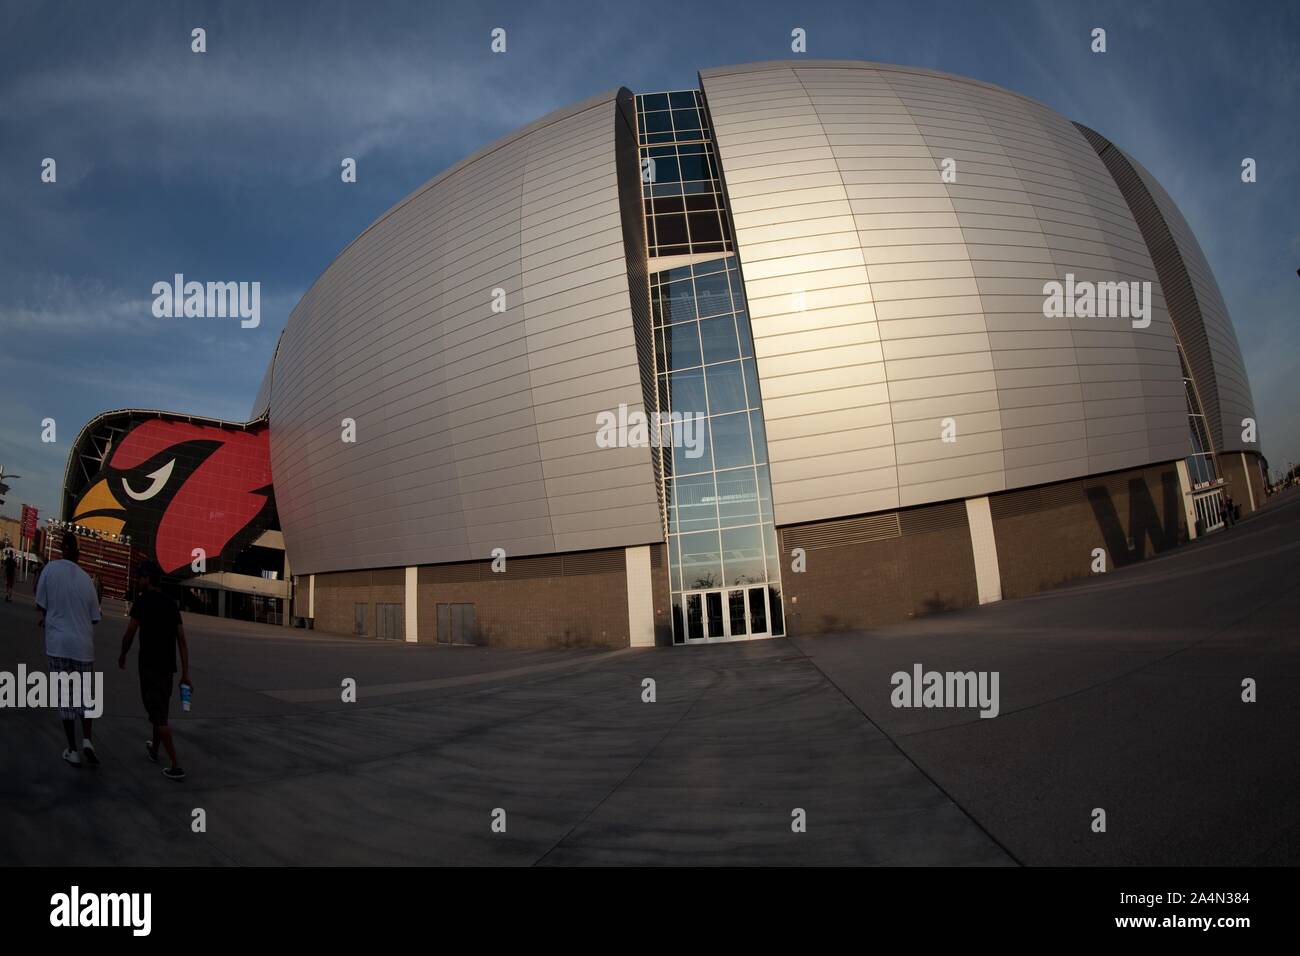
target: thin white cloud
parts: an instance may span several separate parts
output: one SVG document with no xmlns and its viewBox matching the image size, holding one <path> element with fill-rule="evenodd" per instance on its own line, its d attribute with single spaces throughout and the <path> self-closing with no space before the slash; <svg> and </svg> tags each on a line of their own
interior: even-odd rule
<svg viewBox="0 0 1300 956">
<path fill-rule="evenodd" d="M 163 321 L 174 323 L 191 332 L 186 324 L 215 320 L 181 318 L 164 320 L 153 316 L 152 282 L 130 291 L 111 287 L 99 278 L 46 273 L 32 276 L 17 302 L 0 303 L 0 330 L 19 332 L 37 331 L 50 334 L 95 332 L 157 334 Z M 262 325 L 278 329 L 301 296 L 301 289 L 287 292 L 262 294 L 261 307 Z M 241 347 L 252 347 L 252 338 L 247 334 L 236 340 Z M 221 337 L 213 336 L 204 341 L 215 345 Z M 173 277 L 170 273 L 156 280 L 171 282 Z"/>
<path fill-rule="evenodd" d="M 94 330 L 143 331 L 153 319 L 151 313 L 152 298 L 138 297 L 108 287 L 102 280 L 91 277 L 76 277 L 59 274 L 40 274 L 30 278 L 20 301 L 0 303 L 0 329 L 18 332 L 38 331 L 51 333 L 82 332 Z"/>
<path fill-rule="evenodd" d="M 461 152 L 481 142 L 485 134 L 516 127 L 549 110 L 554 89 L 544 85 L 500 96 L 498 68 L 486 56 L 454 62 L 343 44 L 331 48 L 279 49 L 263 37 L 244 35 L 237 52 L 178 60 L 173 50 L 128 41 L 103 47 L 113 55 L 99 61 L 57 65 L 20 77 L 0 99 L 0 123 L 39 127 L 46 140 L 60 143 L 61 167 L 76 176 L 80 156 L 91 156 L 107 170 L 122 166 L 191 174 L 196 170 L 219 170 L 226 180 L 251 174 L 270 175 L 268 167 L 279 163 L 281 176 L 312 178 L 336 174 L 342 155 L 361 159 L 376 151 L 400 147 L 410 158 L 440 147 Z"/>
</svg>

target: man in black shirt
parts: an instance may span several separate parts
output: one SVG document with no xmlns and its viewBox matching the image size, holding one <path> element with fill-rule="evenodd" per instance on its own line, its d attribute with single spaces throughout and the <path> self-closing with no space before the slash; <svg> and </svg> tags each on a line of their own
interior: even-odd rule
<svg viewBox="0 0 1300 956">
<path fill-rule="evenodd" d="M 5 602 L 11 601 L 17 563 L 13 555 L 13 551 L 10 549 L 4 552 L 3 562 L 5 582 Z"/>
<path fill-rule="evenodd" d="M 145 586 L 132 604 L 129 623 L 123 638 L 119 667 L 125 669 L 128 653 L 136 632 L 140 633 L 138 664 L 142 700 L 153 729 L 152 739 L 145 744 L 149 760 L 157 762 L 160 742 L 165 749 L 172 765 L 162 772 L 170 779 L 177 781 L 185 779 L 185 771 L 179 766 L 170 727 L 167 722 L 176 666 L 176 652 L 179 647 L 181 663 L 181 683 L 192 687 L 188 669 L 189 657 L 181 617 L 176 603 L 161 590 L 162 568 L 150 561 L 141 566 L 138 576 Z"/>
</svg>

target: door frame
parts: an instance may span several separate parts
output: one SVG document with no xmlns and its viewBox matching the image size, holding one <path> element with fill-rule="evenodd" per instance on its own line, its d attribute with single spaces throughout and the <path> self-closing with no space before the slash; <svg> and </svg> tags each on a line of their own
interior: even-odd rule
<svg viewBox="0 0 1300 956">
<path fill-rule="evenodd" d="M 1217 487 L 1193 496 L 1193 505 L 1196 516 L 1201 520 L 1205 534 L 1220 530 L 1224 525 L 1221 511 L 1223 488 Z"/>
<path fill-rule="evenodd" d="M 736 585 L 731 587 L 699 589 L 681 592 L 683 624 L 683 643 L 687 645 L 765 639 L 772 637 L 771 626 L 770 591 L 768 585 Z M 730 610 L 730 594 L 739 591 L 743 596 L 746 634 L 733 634 Z M 759 591 L 763 605 L 765 630 L 756 634 L 750 630 L 753 617 L 751 602 L 753 591 Z M 720 616 L 722 633 L 717 636 L 710 636 L 710 624 L 712 620 L 708 605 L 708 595 L 719 594 L 721 607 Z M 689 602 L 692 597 L 698 597 L 700 604 L 702 636 L 697 638 L 690 637 L 690 615 Z"/>
</svg>

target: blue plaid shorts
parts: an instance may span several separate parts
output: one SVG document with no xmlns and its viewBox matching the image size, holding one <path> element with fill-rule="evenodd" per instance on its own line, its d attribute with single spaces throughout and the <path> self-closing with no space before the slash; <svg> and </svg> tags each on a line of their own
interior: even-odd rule
<svg viewBox="0 0 1300 956">
<path fill-rule="evenodd" d="M 88 662 L 53 656 L 48 656 L 50 674 L 52 678 L 59 673 L 79 673 L 88 674 L 93 672 L 93 661 Z M 84 715 L 86 707 L 65 707 L 59 706 L 58 711 L 61 720 L 72 720 Z M 82 678 L 83 682 L 88 679 Z M 83 684 L 83 689 L 87 685 Z M 82 701 L 84 705 L 84 696 Z"/>
</svg>

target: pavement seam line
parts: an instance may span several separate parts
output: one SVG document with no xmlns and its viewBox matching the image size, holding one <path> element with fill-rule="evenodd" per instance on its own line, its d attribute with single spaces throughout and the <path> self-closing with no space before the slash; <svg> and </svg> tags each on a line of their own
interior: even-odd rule
<svg viewBox="0 0 1300 956">
<path fill-rule="evenodd" d="M 713 675 L 709 683 L 702 688 L 682 713 L 646 751 L 629 771 L 617 781 L 601 799 L 595 803 L 587 813 L 567 830 L 556 842 L 530 865 L 537 866 L 566 841 L 604 805 L 614 794 L 620 790 L 685 719 L 707 692 L 717 684 L 720 678 L 719 671 L 713 667 L 708 667 Z"/>
<path fill-rule="evenodd" d="M 943 786 L 903 749 L 894 737 L 872 719 L 868 713 L 832 678 L 793 639 L 791 643 L 822 676 L 867 723 L 881 734 L 909 764 L 910 764 L 981 832 L 1017 866 L 1022 867 L 1026 865 Z"/>
</svg>

